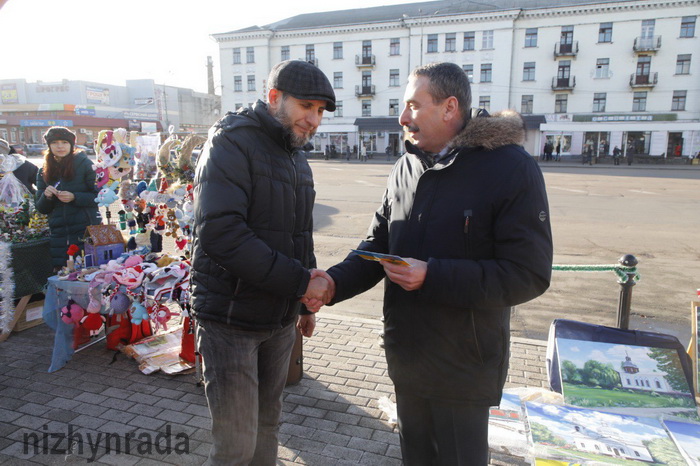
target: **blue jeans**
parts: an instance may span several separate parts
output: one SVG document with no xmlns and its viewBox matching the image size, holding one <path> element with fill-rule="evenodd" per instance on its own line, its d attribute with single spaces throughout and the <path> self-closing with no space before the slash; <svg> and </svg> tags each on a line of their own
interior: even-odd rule
<svg viewBox="0 0 700 466">
<path fill-rule="evenodd" d="M 203 372 L 205 392 L 212 420 L 213 443 L 206 465 L 274 465 L 277 459 L 279 420 L 282 407 L 282 394 L 286 380 L 291 352 L 296 336 L 295 325 L 291 324 L 281 329 L 262 331 L 250 331 L 238 329 L 226 324 L 213 321 L 199 320 L 196 331 L 197 343 L 203 362 Z"/>
</svg>

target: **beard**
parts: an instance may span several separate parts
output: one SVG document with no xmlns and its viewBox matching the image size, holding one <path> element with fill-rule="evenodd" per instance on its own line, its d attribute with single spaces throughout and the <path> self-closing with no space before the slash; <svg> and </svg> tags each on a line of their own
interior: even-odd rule
<svg viewBox="0 0 700 466">
<path fill-rule="evenodd" d="M 289 137 L 290 142 L 292 146 L 300 148 L 307 144 L 316 133 L 316 128 L 302 135 L 298 135 L 294 130 L 294 124 L 289 116 L 286 106 L 286 101 L 283 99 L 278 109 L 272 112 L 273 117 L 280 122 L 285 132 Z"/>
</svg>

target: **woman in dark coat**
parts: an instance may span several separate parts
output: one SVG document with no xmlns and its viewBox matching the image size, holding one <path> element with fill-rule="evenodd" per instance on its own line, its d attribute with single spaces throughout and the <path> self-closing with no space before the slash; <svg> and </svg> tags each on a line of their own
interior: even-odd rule
<svg viewBox="0 0 700 466">
<path fill-rule="evenodd" d="M 44 136 L 49 147 L 44 156 L 44 164 L 37 176 L 37 190 L 35 197 L 37 210 L 49 216 L 52 265 L 56 270 L 66 265 L 68 248 L 72 243 L 82 248 L 87 225 L 100 224 L 98 217 L 98 210 L 96 202 L 95 172 L 92 168 L 92 163 L 83 152 L 75 152 L 75 133 L 64 127 L 51 127 Z"/>
</svg>

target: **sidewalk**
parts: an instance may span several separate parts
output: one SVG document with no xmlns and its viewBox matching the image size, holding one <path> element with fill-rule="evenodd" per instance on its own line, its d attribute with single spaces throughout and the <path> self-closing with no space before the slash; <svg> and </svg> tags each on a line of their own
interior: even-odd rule
<svg viewBox="0 0 700 466">
<path fill-rule="evenodd" d="M 168 376 L 162 374 L 142 375 L 136 363 L 121 354 L 116 355 L 99 343 L 76 354 L 66 367 L 54 373 L 48 373 L 54 334 L 45 324 L 14 334 L 0 346 L 0 464 L 52 464 L 81 463 L 123 465 L 151 465 L 161 464 L 198 465 L 204 462 L 210 446 L 210 419 L 202 387 L 196 386 L 193 375 Z M 379 345 L 382 326 L 380 321 L 335 315 L 321 311 L 315 336 L 304 343 L 304 376 L 301 383 L 285 388 L 278 465 L 401 465 L 398 432 L 386 420 L 376 401 L 385 395 L 393 400 L 393 387 L 387 375 L 383 351 Z M 545 386 L 545 342 L 514 338 L 511 349 L 511 365 L 506 387 Z M 55 451 L 50 451 L 61 435 L 83 439 L 83 453 L 65 454 L 67 442 L 62 440 Z M 25 453 L 23 439 L 30 433 L 40 440 L 38 451 L 31 447 Z M 513 460 L 493 458 L 493 464 L 519 464 Z M 111 453 L 105 452 L 109 433 Z"/>
</svg>

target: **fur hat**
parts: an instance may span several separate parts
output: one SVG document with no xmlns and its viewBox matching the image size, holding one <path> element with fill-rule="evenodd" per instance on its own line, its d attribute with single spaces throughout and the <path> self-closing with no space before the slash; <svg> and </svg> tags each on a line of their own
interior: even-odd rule
<svg viewBox="0 0 700 466">
<path fill-rule="evenodd" d="M 9 143 L 5 140 L 4 139 L 0 139 L 0 155 L 8 155 L 10 152 L 10 147 Z"/>
<path fill-rule="evenodd" d="M 270 89 L 274 88 L 284 92 L 298 99 L 309 100 L 321 100 L 326 102 L 326 110 L 330 112 L 335 111 L 336 105 L 336 99 L 334 91 L 326 75 L 316 66 L 308 62 L 300 60 L 288 60 L 277 64 L 272 69 L 268 77 L 268 86 Z"/>
<path fill-rule="evenodd" d="M 50 127 L 44 135 L 44 139 L 49 146 L 53 142 L 57 141 L 62 140 L 69 142 L 74 147 L 76 140 L 76 134 L 67 128 L 59 126 Z"/>
</svg>

